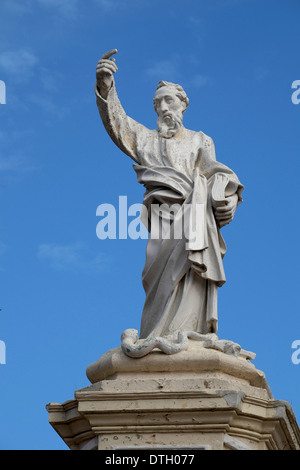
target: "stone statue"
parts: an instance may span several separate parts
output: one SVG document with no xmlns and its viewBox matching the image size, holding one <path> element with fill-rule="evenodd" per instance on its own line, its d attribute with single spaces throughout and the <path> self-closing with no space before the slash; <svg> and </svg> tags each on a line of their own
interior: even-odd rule
<svg viewBox="0 0 300 470">
<path fill-rule="evenodd" d="M 217 289 L 226 282 L 222 261 L 226 251 L 226 245 L 219 229 L 232 221 L 237 207 L 242 200 L 243 186 L 233 171 L 216 160 L 213 140 L 202 132 L 189 130 L 183 126 L 183 115 L 189 104 L 188 96 L 180 85 L 163 81 L 159 82 L 153 100 L 157 117 L 157 130 L 151 130 L 127 116 L 118 98 L 113 74 L 118 70 L 113 55 L 118 51 L 114 49 L 103 55 L 97 65 L 95 90 L 100 116 L 107 132 L 115 144 L 127 155 L 133 159 L 138 182 L 145 186 L 143 220 L 149 231 L 145 265 L 142 276 L 146 297 L 141 320 L 140 339 L 159 338 L 174 338 L 178 333 L 186 332 L 188 336 L 194 334 L 215 336 L 218 328 Z"/>
</svg>

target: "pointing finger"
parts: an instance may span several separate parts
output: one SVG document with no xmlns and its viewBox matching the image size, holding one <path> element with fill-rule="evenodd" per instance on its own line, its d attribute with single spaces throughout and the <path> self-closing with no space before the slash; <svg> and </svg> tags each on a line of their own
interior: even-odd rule
<svg viewBox="0 0 300 470">
<path fill-rule="evenodd" d="M 101 58 L 102 59 L 108 59 L 113 55 L 117 53 L 118 51 L 117 49 L 113 49 L 104 54 L 103 55 Z"/>
</svg>

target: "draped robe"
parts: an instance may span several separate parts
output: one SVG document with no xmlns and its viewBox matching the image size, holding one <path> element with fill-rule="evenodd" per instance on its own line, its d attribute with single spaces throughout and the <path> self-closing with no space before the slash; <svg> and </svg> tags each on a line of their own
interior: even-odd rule
<svg viewBox="0 0 300 470">
<path fill-rule="evenodd" d="M 151 130 L 127 116 L 119 101 L 114 83 L 106 99 L 102 98 L 96 87 L 97 104 L 102 121 L 113 142 L 127 155 L 135 161 L 134 168 L 139 183 L 145 185 L 143 221 L 150 232 L 146 250 L 146 260 L 142 276 L 143 285 L 146 297 L 141 320 L 140 338 L 146 338 L 150 336 L 167 336 L 180 331 L 193 331 L 205 334 L 212 332 L 216 333 L 218 328 L 217 289 L 224 284 L 226 280 L 222 261 L 226 251 L 226 245 L 215 220 L 212 203 L 224 205 L 227 197 L 237 194 L 240 204 L 243 187 L 235 173 L 226 166 L 216 161 L 214 144 L 211 138 L 203 133 L 189 130 L 182 126 L 174 137 L 167 139 L 159 136 L 158 130 Z M 200 206 L 201 210 L 199 217 L 195 216 Z"/>
</svg>

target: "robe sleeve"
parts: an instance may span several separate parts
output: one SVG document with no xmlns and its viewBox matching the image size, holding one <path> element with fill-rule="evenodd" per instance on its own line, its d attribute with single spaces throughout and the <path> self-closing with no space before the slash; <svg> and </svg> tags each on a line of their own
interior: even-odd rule
<svg viewBox="0 0 300 470">
<path fill-rule="evenodd" d="M 96 84 L 95 90 L 97 105 L 102 122 L 107 132 L 115 144 L 127 155 L 133 159 L 136 163 L 141 164 L 138 152 L 138 139 L 145 135 L 145 133 L 148 129 L 128 116 L 126 114 L 119 100 L 114 83 L 113 84 L 107 95 L 107 99 L 102 99 Z"/>
<path fill-rule="evenodd" d="M 233 195 L 233 194 L 237 194 L 238 198 L 238 204 L 243 202 L 242 195 L 244 188 L 237 176 L 230 168 L 216 160 L 214 141 L 208 136 L 204 146 L 199 152 L 198 159 L 198 167 L 200 171 L 207 179 L 211 188 L 216 188 L 216 193 L 219 193 L 218 197 L 220 200 Z M 223 198 L 220 193 L 223 192 Z"/>
</svg>

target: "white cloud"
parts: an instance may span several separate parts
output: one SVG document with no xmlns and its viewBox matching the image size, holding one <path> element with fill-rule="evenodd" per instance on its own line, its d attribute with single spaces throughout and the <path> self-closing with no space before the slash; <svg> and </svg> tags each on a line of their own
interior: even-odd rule
<svg viewBox="0 0 300 470">
<path fill-rule="evenodd" d="M 38 258 L 46 260 L 50 263 L 50 266 L 56 269 L 60 269 L 68 267 L 75 267 L 78 265 L 80 256 L 81 246 L 77 244 L 75 245 L 58 245 L 53 243 L 51 244 L 40 244 L 38 251 Z"/>
<path fill-rule="evenodd" d="M 34 165 L 30 163 L 28 159 L 25 157 L 21 155 L 6 155 L 8 154 L 4 155 L 6 156 L 0 155 L 0 171 L 1 173 L 8 172 L 21 173 L 34 170 Z"/>
<path fill-rule="evenodd" d="M 78 5 L 78 0 L 36 0 L 36 2 L 40 4 L 43 7 L 50 8 L 54 9 L 64 16 L 73 16 L 77 13 Z"/>
<path fill-rule="evenodd" d="M 79 0 L 1 0 L 3 8 L 8 12 L 12 14 L 21 15 L 27 13 L 31 13 L 39 6 L 46 9 L 51 9 L 59 13 L 60 15 L 68 17 L 72 17 L 77 13 L 79 2 Z"/>
<path fill-rule="evenodd" d="M 254 71 L 254 78 L 259 81 L 265 78 L 268 74 L 268 70 L 264 67 L 256 67 Z"/>
<path fill-rule="evenodd" d="M 118 8 L 119 11 L 121 7 L 126 9 L 131 8 L 136 8 L 143 7 L 147 2 L 144 1 L 146 0 L 125 0 L 127 1 L 121 0 L 93 0 L 94 4 L 99 7 L 103 10 L 107 10 L 107 11 Z"/>
<path fill-rule="evenodd" d="M 6 157 L 0 156 L 0 172 L 12 171 L 16 171 L 19 170 L 22 165 L 21 163 L 21 159 L 19 157 L 13 156 L 4 156 Z"/>
<path fill-rule="evenodd" d="M 40 76 L 41 74 L 40 80 L 42 85 L 46 92 L 55 93 L 59 90 L 61 85 L 63 81 L 63 74 L 58 71 L 54 70 L 50 70 L 45 67 L 42 67 L 40 71 Z"/>
<path fill-rule="evenodd" d="M 96 5 L 105 9 L 110 9 L 115 7 L 118 2 L 115 0 L 94 0 L 94 2 Z"/>
<path fill-rule="evenodd" d="M 1 189 L 5 189 L 10 186 L 17 184 L 30 173 L 38 170 L 37 165 L 30 161 L 30 158 L 17 154 L 5 155 L 6 156 L 0 155 L 0 185 Z"/>
<path fill-rule="evenodd" d="M 10 13 L 15 14 L 23 14 L 30 10 L 31 2 L 31 0 L 3 0 L 2 7 L 7 11 Z"/>
<path fill-rule="evenodd" d="M 145 72 L 147 75 L 155 78 L 158 80 L 164 80 L 169 81 L 174 79 L 178 74 L 178 69 L 177 65 L 175 61 L 169 60 L 164 60 L 162 61 L 158 61 L 153 65 L 147 68 Z"/>
<path fill-rule="evenodd" d="M 184 68 L 184 70 L 189 70 L 188 64 L 183 67 L 179 65 L 184 63 L 184 59 L 179 57 L 175 57 L 169 60 L 164 60 L 155 62 L 152 66 L 148 66 L 145 71 L 146 75 L 149 77 L 155 78 L 157 80 L 162 80 L 171 81 L 180 84 L 185 83 L 185 88 L 190 87 L 198 88 L 203 86 L 207 84 L 209 80 L 207 76 L 200 74 L 191 75 L 190 77 L 186 78 L 185 74 L 183 74 L 181 69 Z"/>
<path fill-rule="evenodd" d="M 198 88 L 204 86 L 209 82 L 208 77 L 200 74 L 196 74 L 198 75 L 193 76 L 188 83 L 189 86 L 192 87 Z"/>
<path fill-rule="evenodd" d="M 15 128 L 13 129 L 8 129 L 4 130 L 4 129 L 0 130 L 0 140 L 1 144 L 6 144 L 13 143 L 15 149 L 16 144 L 20 139 L 28 137 L 33 137 L 35 132 L 34 129 L 25 129 Z M 1 160 L 1 154 L 0 156 L 0 162 Z"/>
<path fill-rule="evenodd" d="M 38 7 L 54 11 L 60 14 L 61 16 L 70 17 L 78 16 L 80 6 L 83 8 L 89 7 L 87 0 L 0 0 L 2 6 L 8 13 L 22 15 L 25 13 L 31 13 Z M 151 3 L 146 0 L 89 0 L 97 7 L 98 7 L 104 11 L 110 11 L 117 8 L 119 11 L 121 7 L 124 9 L 133 8 L 139 8 Z"/>
<path fill-rule="evenodd" d="M 57 100 L 54 100 L 46 94 L 38 93 L 33 94 L 29 94 L 27 97 L 27 102 L 36 106 L 45 112 L 50 116 L 61 119 L 65 116 L 68 111 L 67 107 L 62 106 Z"/>
<path fill-rule="evenodd" d="M 30 75 L 35 66 L 38 62 L 38 58 L 31 50 L 22 48 L 22 49 L 4 51 L 0 53 L 0 71 L 1 69 L 5 72 L 12 75 L 17 76 L 22 80 Z"/>
<path fill-rule="evenodd" d="M 48 262 L 51 268 L 57 271 L 67 270 L 91 272 L 95 269 L 97 270 L 103 267 L 103 257 L 101 254 L 91 255 L 85 246 L 81 243 L 77 243 L 65 245 L 61 245 L 54 243 L 44 243 L 39 246 L 38 251 L 38 259 Z"/>
</svg>

